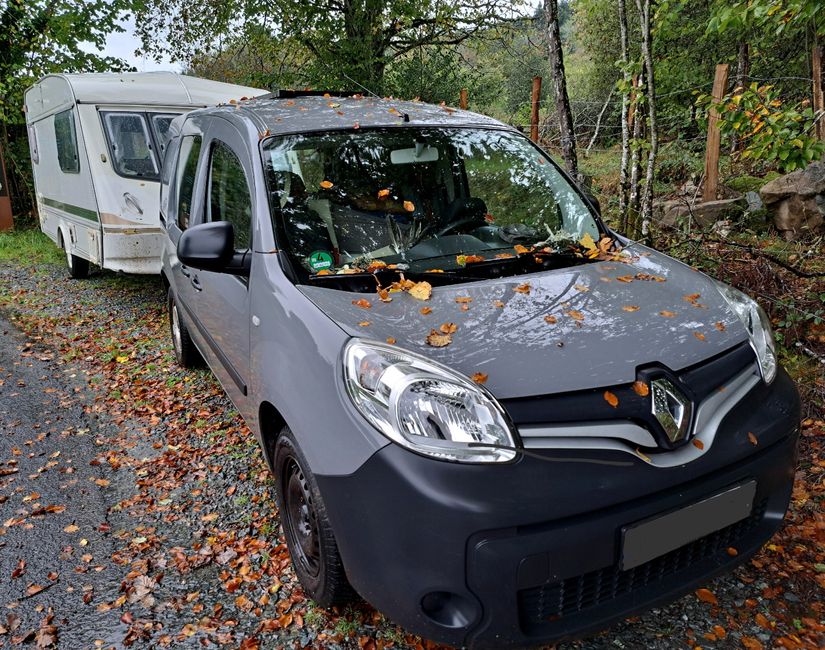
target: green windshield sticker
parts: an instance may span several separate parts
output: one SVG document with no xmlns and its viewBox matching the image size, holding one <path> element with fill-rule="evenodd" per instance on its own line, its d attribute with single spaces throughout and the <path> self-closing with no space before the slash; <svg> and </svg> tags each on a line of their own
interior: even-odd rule
<svg viewBox="0 0 825 650">
<path fill-rule="evenodd" d="M 333 257 L 329 252 L 323 251 L 314 251 L 309 258 L 309 263 L 312 270 L 317 272 L 318 271 L 328 269 L 333 265 Z"/>
</svg>

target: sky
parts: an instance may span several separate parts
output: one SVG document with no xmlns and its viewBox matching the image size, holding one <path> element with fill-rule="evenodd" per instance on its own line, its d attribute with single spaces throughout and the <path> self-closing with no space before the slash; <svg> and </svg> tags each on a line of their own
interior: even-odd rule
<svg viewBox="0 0 825 650">
<path fill-rule="evenodd" d="M 135 35 L 135 27 L 134 22 L 131 18 L 120 23 L 126 31 L 122 33 L 110 34 L 107 38 L 106 45 L 101 54 L 121 58 L 140 72 L 162 70 L 181 71 L 181 66 L 165 58 L 159 63 L 151 59 L 135 56 L 135 51 L 141 43 Z M 84 49 L 91 52 L 98 51 L 90 44 L 85 44 Z"/>
</svg>

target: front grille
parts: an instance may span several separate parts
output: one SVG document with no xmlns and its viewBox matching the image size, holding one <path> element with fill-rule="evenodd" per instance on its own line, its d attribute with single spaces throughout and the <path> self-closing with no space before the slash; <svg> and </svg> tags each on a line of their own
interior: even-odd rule
<svg viewBox="0 0 825 650">
<path fill-rule="evenodd" d="M 728 560 L 727 550 L 754 530 L 765 515 L 767 499 L 755 506 L 749 517 L 687 544 L 673 551 L 628 570 L 621 570 L 618 564 L 582 575 L 524 590 L 518 592 L 519 612 L 522 629 L 529 634 L 546 634 L 555 622 L 599 606 L 605 606 L 643 588 L 655 586 L 668 578 L 688 569 L 697 562 L 723 554 Z"/>
</svg>

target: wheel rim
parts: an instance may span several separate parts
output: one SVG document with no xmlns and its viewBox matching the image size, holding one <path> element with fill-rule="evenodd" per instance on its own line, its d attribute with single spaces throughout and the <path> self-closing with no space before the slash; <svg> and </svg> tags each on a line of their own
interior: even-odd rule
<svg viewBox="0 0 825 650">
<path fill-rule="evenodd" d="M 170 318 L 173 341 L 173 345 L 176 353 L 179 357 L 182 349 L 182 343 L 181 330 L 178 312 L 176 304 L 173 301 L 171 309 L 171 320 Z"/>
<path fill-rule="evenodd" d="M 317 517 L 309 487 L 303 472 L 294 459 L 290 458 L 286 463 L 283 481 L 283 488 L 285 510 L 283 514 L 286 532 L 294 561 L 307 573 L 315 579 L 320 573 L 320 552 Z"/>
</svg>

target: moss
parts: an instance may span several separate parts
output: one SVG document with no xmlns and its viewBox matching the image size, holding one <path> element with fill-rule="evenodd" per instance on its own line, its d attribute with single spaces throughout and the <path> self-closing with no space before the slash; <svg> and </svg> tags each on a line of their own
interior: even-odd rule
<svg viewBox="0 0 825 650">
<path fill-rule="evenodd" d="M 743 175 L 737 177 L 726 179 L 724 183 L 725 186 L 733 190 L 742 194 L 752 191 L 757 191 L 768 181 L 765 179 L 749 175 Z"/>
</svg>

